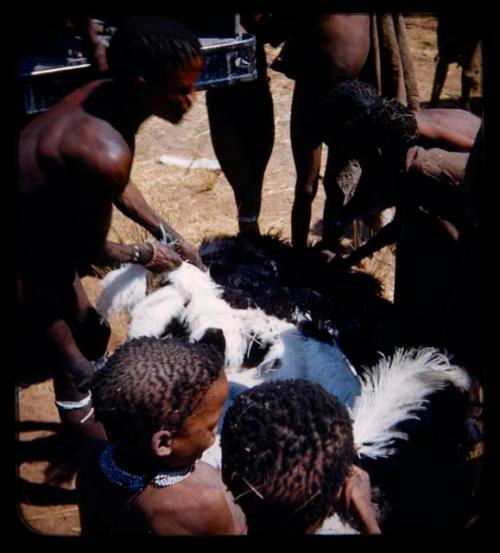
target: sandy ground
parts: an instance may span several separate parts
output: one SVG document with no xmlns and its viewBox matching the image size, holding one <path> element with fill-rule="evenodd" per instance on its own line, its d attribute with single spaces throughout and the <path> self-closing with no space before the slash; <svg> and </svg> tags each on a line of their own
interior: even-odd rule
<svg viewBox="0 0 500 553">
<path fill-rule="evenodd" d="M 237 231 L 236 212 L 231 189 L 220 170 L 181 169 L 159 163 L 158 158 L 165 154 L 190 159 L 207 158 L 215 160 L 209 134 L 204 94 L 199 92 L 197 102 L 182 124 L 174 126 L 153 117 L 141 127 L 137 139 L 137 151 L 132 176 L 150 203 L 187 239 L 198 245 L 204 237 L 220 233 L 233 233 Z M 78 460 L 79 448 L 61 437 L 51 380 L 18 390 L 17 408 L 20 493 L 18 507 L 21 518 L 34 532 L 53 535 L 79 535 L 80 527 L 74 487 L 75 469 Z M 293 83 L 281 74 L 270 71 L 271 84 L 274 101 L 276 133 L 275 144 L 264 182 L 261 227 L 262 232 L 279 231 L 285 239 L 290 237 L 290 215 L 293 198 L 294 170 L 289 137 L 289 116 Z M 426 102 L 430 96 L 436 51 L 435 19 L 430 16 L 413 16 L 406 18 L 418 79 L 421 102 Z M 364 268 L 384 279 L 386 294 L 390 299 L 393 277 L 393 257 L 390 250 L 384 250 L 366 263 Z M 144 231 L 118 214 L 114 219 L 112 233 L 115 240 L 130 242 L 146 238 Z M 450 67 L 442 98 L 446 104 L 455 104 L 460 92 L 460 72 L 457 66 Z M 113 329 L 111 349 L 125 340 L 127 320 L 116 318 L 110 321 Z M 87 276 L 83 283 L 93 301 L 99 295 L 99 280 Z M 321 219 L 324 195 L 321 189 L 314 204 L 312 224 Z M 279 50 L 268 48 L 270 62 Z"/>
</svg>

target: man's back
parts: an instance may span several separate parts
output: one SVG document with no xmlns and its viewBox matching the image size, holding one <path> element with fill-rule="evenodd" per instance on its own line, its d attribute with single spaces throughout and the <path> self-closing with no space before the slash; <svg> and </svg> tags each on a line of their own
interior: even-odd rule
<svg viewBox="0 0 500 553">
<path fill-rule="evenodd" d="M 21 131 L 19 143 L 19 182 L 21 219 L 31 221 L 33 226 L 49 236 L 59 235 L 64 243 L 64 235 L 71 236 L 74 250 L 82 260 L 88 260 L 102 245 L 109 229 L 113 202 L 123 191 L 128 181 L 132 157 L 131 149 L 121 134 L 106 120 L 87 111 L 85 104 L 94 96 L 100 94 L 105 83 L 94 81 L 72 93 L 51 109 L 34 120 Z"/>
</svg>

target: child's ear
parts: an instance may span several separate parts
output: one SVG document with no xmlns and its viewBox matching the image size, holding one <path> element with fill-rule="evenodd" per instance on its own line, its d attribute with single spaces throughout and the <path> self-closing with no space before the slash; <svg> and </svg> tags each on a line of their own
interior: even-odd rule
<svg viewBox="0 0 500 553">
<path fill-rule="evenodd" d="M 173 440 L 171 432 L 167 430 L 160 430 L 153 434 L 151 440 L 151 444 L 152 450 L 156 456 L 161 457 L 165 457 L 169 456 L 172 452 L 172 444 Z"/>
</svg>

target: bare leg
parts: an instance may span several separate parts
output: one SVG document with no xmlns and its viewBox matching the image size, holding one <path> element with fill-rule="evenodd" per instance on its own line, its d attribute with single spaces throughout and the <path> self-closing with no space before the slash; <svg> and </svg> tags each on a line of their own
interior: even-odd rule
<svg viewBox="0 0 500 553">
<path fill-rule="evenodd" d="M 363 259 L 372 255 L 384 247 L 397 242 L 400 231 L 400 223 L 399 219 L 395 219 L 380 229 L 378 233 L 373 236 L 370 240 L 355 250 L 348 256 L 341 261 L 343 268 L 347 268 L 357 264 Z"/>
<path fill-rule="evenodd" d="M 54 368 L 53 379 L 56 402 L 62 422 L 66 424 L 72 430 L 87 437 L 98 438 L 106 438 L 102 425 L 95 420 L 91 400 L 89 396 L 90 382 L 94 373 L 94 367 L 90 361 L 102 356 L 106 351 L 110 333 L 109 325 L 96 311 L 89 300 L 79 277 L 75 276 L 73 288 L 76 298 L 74 319 L 69 327 L 65 321 L 56 322 L 51 330 L 54 335 L 58 335 L 57 339 L 59 343 L 65 343 L 66 347 L 58 349 L 57 362 Z"/>
<path fill-rule="evenodd" d="M 470 59 L 464 65 L 462 70 L 461 85 L 461 96 L 460 107 L 466 110 L 470 110 L 470 99 L 471 91 L 477 92 L 480 88 L 480 75 L 481 71 L 480 66 L 480 52 L 481 48 L 479 42 Z"/>
<path fill-rule="evenodd" d="M 79 350 L 70 329 L 64 320 L 54 321 L 49 330 L 49 337 L 54 344 L 58 344 L 57 351 L 57 357 L 53 372 L 53 380 L 56 402 L 61 420 L 68 428 L 85 437 L 100 438 L 106 438 L 105 432 L 101 424 L 95 420 L 90 394 L 90 384 L 93 374 L 92 366 Z"/>
<path fill-rule="evenodd" d="M 296 172 L 295 195 L 292 211 L 292 245 L 296 248 L 302 249 L 306 247 L 310 224 L 312 203 L 316 195 L 321 161 L 321 142 L 311 123 L 314 116 L 310 113 L 311 101 L 311 93 L 307 91 L 306 86 L 298 82 L 295 87 L 292 105 L 291 120 L 291 142 Z"/>
<path fill-rule="evenodd" d="M 264 175 L 272 150 L 274 138 L 274 121 L 272 97 L 267 82 L 260 80 L 218 89 L 208 89 L 206 96 L 206 101 L 213 147 L 224 174 L 232 187 L 238 211 L 240 232 L 259 233 L 258 217 L 260 213 L 262 188 Z"/>
<path fill-rule="evenodd" d="M 304 248 L 307 244 L 311 213 L 311 206 L 317 191 L 318 181 L 321 159 L 321 138 L 320 125 L 323 115 L 320 110 L 322 94 L 331 84 L 346 79 L 356 78 L 366 62 L 370 46 L 370 16 L 366 14 L 323 14 L 306 20 L 305 27 L 297 36 L 297 47 L 302 53 L 297 61 L 296 82 L 292 104 L 291 123 L 291 140 L 296 172 L 295 198 L 292 213 L 292 243 L 295 248 Z M 343 194 L 332 178 L 328 187 L 327 194 L 326 216 L 328 220 L 342 204 Z"/>
<path fill-rule="evenodd" d="M 430 107 L 434 107 L 438 104 L 439 100 L 446 78 L 448 70 L 448 63 L 440 56 L 438 56 L 438 60 L 436 66 L 433 85 L 432 90 L 430 102 Z"/>
</svg>

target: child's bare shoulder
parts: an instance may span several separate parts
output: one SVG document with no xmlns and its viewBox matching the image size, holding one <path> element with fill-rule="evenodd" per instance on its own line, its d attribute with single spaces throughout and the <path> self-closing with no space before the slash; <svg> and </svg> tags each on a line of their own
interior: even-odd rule
<svg viewBox="0 0 500 553">
<path fill-rule="evenodd" d="M 223 484 L 217 481 L 218 474 L 212 467 L 200 466 L 191 477 L 182 483 L 162 493 L 157 494 L 150 512 L 150 525 L 153 533 L 163 535 L 212 535 L 235 534 L 235 527 L 233 519 L 224 491 Z"/>
</svg>

